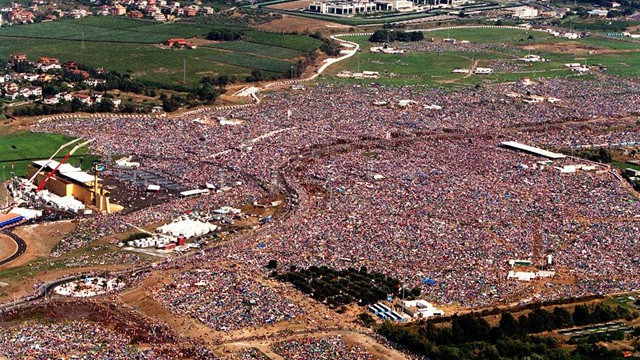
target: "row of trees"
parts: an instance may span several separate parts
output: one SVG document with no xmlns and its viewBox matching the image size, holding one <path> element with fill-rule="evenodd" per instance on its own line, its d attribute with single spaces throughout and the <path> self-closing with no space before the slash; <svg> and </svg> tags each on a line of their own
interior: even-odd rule
<svg viewBox="0 0 640 360">
<path fill-rule="evenodd" d="M 391 31 L 384 29 L 386 30 L 377 30 L 370 36 L 369 41 L 372 42 L 391 42 L 395 41 L 410 42 L 420 41 L 424 39 L 424 33 L 417 31 L 413 32 L 397 31 Z"/>
<path fill-rule="evenodd" d="M 244 37 L 244 33 L 240 31 L 236 30 L 224 29 L 214 29 L 207 34 L 207 40 L 224 41 L 231 41 L 240 40 Z"/>
<path fill-rule="evenodd" d="M 272 276 L 279 280 L 291 283 L 296 288 L 306 294 L 310 294 L 314 299 L 332 306 L 346 305 L 355 302 L 361 305 L 372 304 L 387 298 L 388 294 L 397 294 L 401 283 L 396 279 L 387 276 L 378 272 L 368 272 L 364 266 L 359 270 L 351 268 L 344 270 L 337 270 L 324 266 L 320 267 L 312 266 L 307 269 L 298 270 L 294 268 L 284 274 L 272 273 Z"/>
<path fill-rule="evenodd" d="M 378 327 L 377 331 L 390 340 L 408 347 L 412 351 L 439 359 L 482 359 L 519 358 L 536 354 L 542 359 L 578 359 L 585 354 L 589 357 L 591 353 L 600 354 L 600 349 L 584 348 L 576 353 L 559 350 L 552 338 L 540 338 L 530 335 L 561 328 L 606 322 L 622 318 L 631 319 L 639 315 L 621 307 L 613 308 L 599 303 L 591 311 L 586 305 L 577 305 L 571 313 L 565 308 L 557 307 L 551 312 L 538 307 L 527 315 L 522 315 L 516 320 L 510 312 L 503 313 L 498 325 L 491 327 L 485 319 L 476 314 L 468 314 L 451 317 L 451 327 L 436 326 L 434 321 L 405 325 L 398 325 L 387 322 Z M 615 353 L 607 353 L 612 360 L 621 354 Z"/>
<path fill-rule="evenodd" d="M 112 100 L 108 97 L 104 97 L 100 103 L 89 105 L 83 103 L 79 100 L 74 98 L 73 100 L 66 102 L 64 101 L 58 104 L 52 105 L 46 105 L 42 104 L 20 107 L 12 108 L 11 115 L 16 116 L 37 116 L 79 112 L 96 113 L 109 113 L 114 112 L 115 108 Z M 118 109 L 119 112 L 126 113 L 147 113 L 151 111 L 150 105 L 137 105 L 129 103 L 123 103 Z"/>
<path fill-rule="evenodd" d="M 612 162 L 612 154 L 610 150 L 605 148 L 601 147 L 597 149 L 582 149 L 573 151 L 573 155 L 589 160 L 593 161 L 607 164 Z M 571 153 L 571 151 L 567 150 L 562 151 L 566 153 Z"/>
</svg>

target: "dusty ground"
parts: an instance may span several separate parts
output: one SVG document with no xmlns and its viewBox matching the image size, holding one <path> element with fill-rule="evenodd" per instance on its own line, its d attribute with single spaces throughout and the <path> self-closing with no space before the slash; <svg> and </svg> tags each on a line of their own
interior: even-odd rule
<svg viewBox="0 0 640 360">
<path fill-rule="evenodd" d="M 6 265 L 0 266 L 0 270 L 21 266 L 38 257 L 47 257 L 56 244 L 68 233 L 76 227 L 76 223 L 66 220 L 65 221 L 23 226 L 14 229 L 14 233 L 25 241 L 27 245 L 27 249 L 25 253 L 17 259 Z"/>
<path fill-rule="evenodd" d="M 3 260 L 11 256 L 15 253 L 17 249 L 17 245 L 16 244 L 10 237 L 0 234 L 0 260 Z"/>
<path fill-rule="evenodd" d="M 561 42 L 557 43 L 547 44 L 542 43 L 525 45 L 521 46 L 524 50 L 540 51 L 556 53 L 585 54 L 606 54 L 623 53 L 629 51 L 623 50 L 617 50 L 583 45 L 571 42 Z"/>
<path fill-rule="evenodd" d="M 256 26 L 258 29 L 277 32 L 290 32 L 294 31 L 303 32 L 330 31 L 343 32 L 347 30 L 349 26 L 326 21 L 306 18 L 288 15 L 283 15 L 282 19 L 278 19 Z M 274 8 L 290 6 L 297 4 L 304 3 L 308 5 L 311 1 L 298 1 L 274 5 Z"/>
<path fill-rule="evenodd" d="M 267 7 L 270 8 L 282 10 L 296 10 L 305 9 L 315 0 L 297 0 L 299 1 L 285 2 L 287 3 L 275 4 Z"/>
<path fill-rule="evenodd" d="M 356 345 L 365 350 L 377 359 L 404 360 L 408 359 L 405 355 L 396 350 L 385 347 L 367 335 L 358 332 L 346 330 L 338 330 L 334 331 L 320 331 L 301 334 L 294 334 L 282 336 L 269 340 L 260 340 L 240 341 L 224 344 L 220 353 L 227 353 L 240 351 L 241 349 L 255 347 L 273 359 L 278 360 L 285 359 L 281 356 L 276 354 L 271 348 L 274 343 L 298 338 L 339 337 L 351 346 Z"/>
<path fill-rule="evenodd" d="M 101 270 L 104 270 L 105 266 L 94 266 L 90 267 L 83 267 L 63 269 L 50 271 L 39 274 L 35 277 L 31 277 L 23 279 L 18 282 L 13 282 L 10 280 L 1 280 L 9 283 L 9 285 L 1 289 L 8 295 L 4 296 L 0 296 L 0 302 L 6 301 L 10 299 L 24 297 L 33 294 L 35 288 L 38 284 L 51 281 L 75 274 Z M 109 270 L 116 271 L 128 268 L 130 266 L 124 265 L 110 265 Z"/>
</svg>

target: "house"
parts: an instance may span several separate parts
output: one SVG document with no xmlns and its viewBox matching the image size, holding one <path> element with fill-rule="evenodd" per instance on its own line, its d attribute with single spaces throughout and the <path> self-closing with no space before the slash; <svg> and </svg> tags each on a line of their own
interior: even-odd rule
<svg viewBox="0 0 640 360">
<path fill-rule="evenodd" d="M 39 75 L 34 73 L 25 73 L 21 74 L 22 79 L 29 82 L 37 81 L 39 77 Z"/>
<path fill-rule="evenodd" d="M 31 95 L 38 97 L 41 97 L 42 95 L 42 87 L 34 86 L 29 86 L 27 89 L 30 91 Z"/>
<path fill-rule="evenodd" d="M 89 79 L 85 79 L 84 82 L 85 83 L 90 86 L 94 87 L 100 85 L 102 85 L 106 83 L 106 80 L 102 79 L 88 78 Z"/>
<path fill-rule="evenodd" d="M 82 9 L 72 9 L 68 14 L 68 16 L 75 19 L 79 19 L 87 16 L 88 14 L 88 12 L 86 10 Z"/>
<path fill-rule="evenodd" d="M 184 10 L 183 8 L 182 14 L 183 16 L 192 17 L 196 16 L 197 12 L 197 11 L 192 8 L 185 8 Z"/>
<path fill-rule="evenodd" d="M 89 95 L 81 94 L 77 94 L 77 93 L 72 95 L 74 99 L 78 99 L 81 103 L 86 104 L 91 104 L 93 101 Z"/>
<path fill-rule="evenodd" d="M 115 16 L 124 16 L 126 13 L 126 7 L 123 6 L 119 4 L 115 4 L 111 9 L 111 14 Z"/>
<path fill-rule="evenodd" d="M 153 17 L 155 21 L 164 22 L 168 21 L 165 15 L 161 13 L 158 13 L 153 16 Z"/>
<path fill-rule="evenodd" d="M 47 105 L 54 105 L 59 103 L 60 101 L 60 99 L 54 95 L 47 95 L 49 96 L 45 96 L 43 100 L 43 103 Z"/>
<path fill-rule="evenodd" d="M 538 15 L 538 10 L 535 8 L 528 6 L 519 6 L 521 7 L 516 7 L 514 10 L 513 17 L 521 19 L 532 19 L 537 17 Z"/>
<path fill-rule="evenodd" d="M 61 93 L 56 94 L 56 96 L 59 100 L 63 100 L 68 102 L 73 100 L 73 94 L 67 93 L 68 92 L 63 92 Z"/>
<path fill-rule="evenodd" d="M 77 62 L 73 61 L 68 61 L 64 63 L 63 62 L 62 66 L 64 69 L 69 70 L 75 70 L 79 68 L 79 64 Z"/>
<path fill-rule="evenodd" d="M 10 23 L 17 24 L 22 24 L 31 23 L 35 20 L 35 16 L 32 12 L 24 10 L 15 10 L 8 13 L 8 20 Z"/>
<path fill-rule="evenodd" d="M 41 57 L 36 64 L 36 68 L 37 68 L 45 72 L 50 70 L 61 69 L 61 65 L 59 64 L 59 60 L 55 58 L 43 57 Z"/>
<path fill-rule="evenodd" d="M 128 16 L 135 19 L 140 19 L 144 17 L 143 13 L 137 10 L 132 10 L 134 11 L 130 11 L 127 15 Z"/>
<path fill-rule="evenodd" d="M 9 62 L 14 65 L 17 63 L 25 61 L 27 61 L 26 54 L 22 53 L 14 53 L 16 54 L 12 54 L 11 53 Z"/>
<path fill-rule="evenodd" d="M 16 100 L 20 95 L 18 91 L 13 90 L 9 90 L 5 92 L 4 98 L 12 101 Z"/>
<path fill-rule="evenodd" d="M 607 17 L 609 11 L 608 10 L 600 9 L 593 9 L 595 10 L 588 11 L 588 15 L 591 16 L 603 17 Z"/>
<path fill-rule="evenodd" d="M 11 82 L 8 82 L 3 84 L 3 89 L 6 91 L 4 92 L 13 91 L 17 92 L 19 90 L 19 86 L 15 83 Z"/>
<path fill-rule="evenodd" d="M 193 49 L 197 48 L 197 45 L 188 42 L 184 39 L 180 38 L 176 38 L 174 39 L 169 39 L 166 43 L 167 46 L 172 47 L 177 47 L 181 48 L 183 47 L 191 49 Z"/>
</svg>

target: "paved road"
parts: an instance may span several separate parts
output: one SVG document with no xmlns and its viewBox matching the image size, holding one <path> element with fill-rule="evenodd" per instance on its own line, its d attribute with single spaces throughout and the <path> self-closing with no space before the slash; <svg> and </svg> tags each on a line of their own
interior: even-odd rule
<svg viewBox="0 0 640 360">
<path fill-rule="evenodd" d="M 13 255 L 6 259 L 0 261 L 0 266 L 10 262 L 16 259 L 25 253 L 27 249 L 26 243 L 18 236 L 14 234 L 12 230 L 5 230 L 1 232 L 1 233 L 11 238 L 17 245 L 17 251 Z"/>
</svg>

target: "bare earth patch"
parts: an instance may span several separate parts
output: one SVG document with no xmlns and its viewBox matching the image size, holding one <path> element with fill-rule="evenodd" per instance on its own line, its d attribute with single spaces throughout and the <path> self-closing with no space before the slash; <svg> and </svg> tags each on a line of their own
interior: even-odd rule
<svg viewBox="0 0 640 360">
<path fill-rule="evenodd" d="M 278 32 L 290 32 L 294 31 L 301 32 L 309 32 L 333 30 L 345 31 L 349 26 L 326 21 L 306 18 L 288 15 L 283 15 L 282 19 L 278 19 L 256 26 L 258 29 L 262 30 Z M 273 7 L 302 3 L 309 3 L 309 1 L 297 1 L 292 3 L 287 3 L 276 5 Z"/>
<path fill-rule="evenodd" d="M 25 241 L 27 248 L 26 252 L 17 259 L 1 267 L 0 269 L 10 268 L 20 266 L 25 264 L 37 257 L 47 257 L 51 251 L 62 238 L 76 227 L 76 223 L 69 221 L 62 221 L 44 224 L 30 225 L 15 228 L 14 233 Z"/>
<path fill-rule="evenodd" d="M 545 43 L 523 45 L 522 48 L 525 50 L 542 51 L 556 53 L 590 54 L 606 54 L 623 53 L 628 51 L 622 50 L 617 50 L 585 45 L 571 42 L 559 42 L 561 43 L 543 44 Z"/>
<path fill-rule="evenodd" d="M 16 251 L 17 250 L 17 246 L 13 240 L 10 237 L 0 234 L 0 260 L 3 260 L 8 258 L 13 255 Z"/>
</svg>

